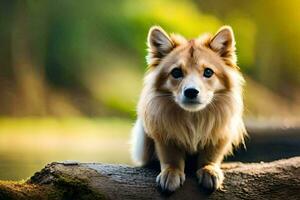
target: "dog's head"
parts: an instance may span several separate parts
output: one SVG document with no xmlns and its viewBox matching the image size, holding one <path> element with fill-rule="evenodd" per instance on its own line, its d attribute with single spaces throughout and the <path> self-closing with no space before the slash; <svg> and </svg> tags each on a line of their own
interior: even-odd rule
<svg viewBox="0 0 300 200">
<path fill-rule="evenodd" d="M 173 34 L 169 35 L 160 27 L 155 26 L 150 29 L 148 36 L 148 50 L 147 61 L 150 69 L 150 73 L 154 74 L 153 78 L 155 89 L 163 94 L 170 94 L 178 105 L 185 110 L 193 112 L 201 110 L 211 103 L 216 95 L 225 91 L 229 91 L 234 85 L 235 74 L 239 75 L 239 71 L 236 65 L 235 42 L 232 29 L 228 26 L 224 26 L 213 36 L 209 35 L 205 35 L 196 39 L 188 40 L 181 36 Z"/>
</svg>

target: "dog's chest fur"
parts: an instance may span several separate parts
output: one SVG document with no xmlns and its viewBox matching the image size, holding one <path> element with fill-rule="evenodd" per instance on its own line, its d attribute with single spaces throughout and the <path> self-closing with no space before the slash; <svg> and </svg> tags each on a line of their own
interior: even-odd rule
<svg viewBox="0 0 300 200">
<path fill-rule="evenodd" d="M 229 131 L 227 135 L 228 116 L 226 116 L 226 110 L 223 108 L 219 110 L 214 107 L 209 107 L 202 111 L 193 113 L 182 109 L 169 97 L 160 96 L 154 93 L 150 94 L 148 93 L 141 102 L 143 105 L 139 112 L 142 117 L 143 122 L 146 133 L 151 137 L 160 141 L 174 143 L 188 152 L 193 153 L 204 147 L 208 143 L 216 144 L 218 140 L 225 137 L 229 137 Z"/>
</svg>

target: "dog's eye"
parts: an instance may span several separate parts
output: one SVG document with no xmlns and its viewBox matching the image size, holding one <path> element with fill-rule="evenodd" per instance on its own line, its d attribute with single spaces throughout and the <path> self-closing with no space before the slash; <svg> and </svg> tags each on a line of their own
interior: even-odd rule
<svg viewBox="0 0 300 200">
<path fill-rule="evenodd" d="M 176 79 L 182 78 L 183 77 L 183 73 L 181 69 L 179 68 L 175 68 L 171 71 L 171 75 Z"/>
<path fill-rule="evenodd" d="M 209 68 L 205 68 L 204 71 L 203 76 L 207 78 L 210 78 L 214 73 L 214 71 L 213 70 Z"/>
</svg>

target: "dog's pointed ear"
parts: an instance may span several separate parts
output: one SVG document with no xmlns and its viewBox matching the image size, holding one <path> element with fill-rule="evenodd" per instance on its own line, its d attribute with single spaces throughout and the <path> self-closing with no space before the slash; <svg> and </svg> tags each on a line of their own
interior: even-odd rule
<svg viewBox="0 0 300 200">
<path fill-rule="evenodd" d="M 219 29 L 219 30 L 211 40 L 209 44 L 210 48 L 221 56 L 226 58 L 233 59 L 234 62 L 236 62 L 236 58 L 235 51 L 236 50 L 235 45 L 235 40 L 232 28 L 229 26 L 224 26 Z"/>
<path fill-rule="evenodd" d="M 148 65 L 152 65 L 153 66 L 157 65 L 161 58 L 162 58 L 171 52 L 175 45 L 169 36 L 161 27 L 157 26 L 154 26 L 150 28 L 147 41 L 148 49 L 147 61 Z"/>
</svg>

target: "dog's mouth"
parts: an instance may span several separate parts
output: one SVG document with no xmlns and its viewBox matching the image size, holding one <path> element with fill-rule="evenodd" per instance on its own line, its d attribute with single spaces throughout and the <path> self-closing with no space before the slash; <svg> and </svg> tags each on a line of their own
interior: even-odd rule
<svg viewBox="0 0 300 200">
<path fill-rule="evenodd" d="M 179 102 L 179 106 L 183 109 L 190 112 L 196 112 L 201 110 L 207 106 L 199 100 L 183 100 Z"/>
<path fill-rule="evenodd" d="M 177 105 L 182 109 L 186 111 L 192 112 L 196 112 L 204 109 L 207 105 L 207 103 L 203 100 L 201 100 L 200 96 L 196 98 L 193 99 L 187 98 L 182 95 L 176 95 L 178 96 L 173 96 L 175 97 L 174 99 Z"/>
<path fill-rule="evenodd" d="M 193 100 L 185 99 L 182 101 L 183 104 L 188 105 L 193 105 L 191 106 L 195 105 L 199 105 L 203 103 L 199 102 L 201 101 L 197 99 Z"/>
</svg>

